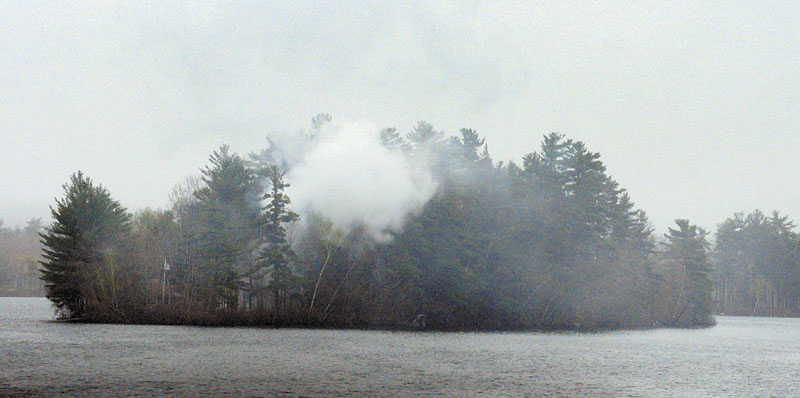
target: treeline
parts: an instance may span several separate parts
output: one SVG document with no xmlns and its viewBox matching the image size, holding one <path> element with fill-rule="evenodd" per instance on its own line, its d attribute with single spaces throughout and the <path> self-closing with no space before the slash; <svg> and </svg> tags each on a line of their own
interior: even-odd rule
<svg viewBox="0 0 800 398">
<path fill-rule="evenodd" d="M 715 269 L 713 278 L 716 289 L 714 295 L 717 312 L 734 315 L 800 316 L 800 236 L 794 231 L 795 225 L 788 217 L 775 212 L 768 216 L 757 210 L 747 215 L 739 212 L 718 226 L 715 238 L 716 242 L 713 255 Z"/>
<path fill-rule="evenodd" d="M 44 294 L 43 286 L 40 280 L 39 263 L 42 246 L 39 241 L 39 233 L 42 227 L 41 219 L 32 219 L 22 228 L 4 228 L 2 220 L 0 220 L 0 296 L 40 296 Z"/>
<path fill-rule="evenodd" d="M 448 137 L 422 121 L 406 136 L 391 128 L 379 132 L 383 146 L 412 160 L 423 157 L 439 185 L 437 193 L 418 212 L 409 215 L 401 231 L 384 231 L 391 239 L 375 239 L 363 225 L 336 225 L 322 214 L 309 213 L 302 220 L 292 209 L 284 176 L 291 166 L 275 144 L 244 159 L 224 146 L 212 154 L 200 177 L 179 186 L 172 195 L 173 207 L 167 210 L 147 210 L 131 215 L 102 188 L 80 173 L 74 175 L 53 210 L 54 223 L 43 233 L 46 294 L 62 311 L 63 317 L 106 322 L 291 325 L 331 327 L 424 327 L 440 329 L 609 328 L 712 325 L 711 263 L 704 231 L 681 219 L 658 245 L 643 211 L 636 209 L 629 195 L 608 175 L 598 153 L 592 152 L 582 143 L 555 133 L 545 136 L 540 149 L 525 156 L 520 164 L 493 162 L 483 139 L 473 130 L 463 128 L 458 136 Z M 313 131 L 303 139 L 313 143 Z"/>
</svg>

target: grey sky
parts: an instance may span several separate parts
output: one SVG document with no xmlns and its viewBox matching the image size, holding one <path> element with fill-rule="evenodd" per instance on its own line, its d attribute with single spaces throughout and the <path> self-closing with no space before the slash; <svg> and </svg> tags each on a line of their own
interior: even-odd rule
<svg viewBox="0 0 800 398">
<path fill-rule="evenodd" d="M 81 169 L 128 207 L 165 206 L 172 186 L 205 164 L 209 152 L 225 142 L 241 153 L 260 149 L 268 132 L 305 128 L 314 114 L 328 111 L 336 120 L 362 120 L 407 131 L 420 119 L 452 134 L 462 127 L 473 127 L 486 137 L 495 160 L 516 159 L 537 148 L 542 135 L 557 130 L 601 153 L 610 173 L 626 188 L 660 231 L 678 216 L 711 228 L 737 210 L 778 209 L 800 219 L 800 11 L 800 2 L 622 2 L 488 3 L 492 6 L 462 6 L 462 1 L 393 5 L 389 2 L 363 3 L 236 3 L 165 4 L 158 1 L 127 7 L 112 3 L 0 2 L 0 217 L 10 226 L 44 215 L 72 172 Z"/>
</svg>

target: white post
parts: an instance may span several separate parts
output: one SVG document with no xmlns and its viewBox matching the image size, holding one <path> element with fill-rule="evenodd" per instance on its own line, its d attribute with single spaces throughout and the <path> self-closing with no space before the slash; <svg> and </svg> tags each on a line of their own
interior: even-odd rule
<svg viewBox="0 0 800 398">
<path fill-rule="evenodd" d="M 165 258 L 163 268 L 162 290 L 162 304 L 166 304 L 165 296 L 166 298 L 166 284 L 167 272 L 170 268 L 170 266 L 165 256 Z"/>
</svg>

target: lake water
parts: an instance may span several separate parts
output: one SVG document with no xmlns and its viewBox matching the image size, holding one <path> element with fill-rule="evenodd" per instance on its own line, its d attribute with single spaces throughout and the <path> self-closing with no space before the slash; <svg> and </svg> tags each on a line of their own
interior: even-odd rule
<svg viewBox="0 0 800 398">
<path fill-rule="evenodd" d="M 52 310 L 45 299 L 0 298 L 0 396 L 212 396 L 582 396 L 660 397 L 745 396 L 789 396 L 800 394 L 800 319 L 718 317 L 718 326 L 708 329 L 686 330 L 669 329 L 596 333 L 446 333 L 281 329 L 63 324 L 52 322 Z"/>
</svg>

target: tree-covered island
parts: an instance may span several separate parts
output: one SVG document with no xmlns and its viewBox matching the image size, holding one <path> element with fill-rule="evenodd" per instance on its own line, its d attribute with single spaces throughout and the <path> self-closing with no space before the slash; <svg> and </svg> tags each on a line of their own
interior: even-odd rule
<svg viewBox="0 0 800 398">
<path fill-rule="evenodd" d="M 390 128 L 379 132 L 383 150 L 412 164 L 425 164 L 437 187 L 419 208 L 404 215 L 402 226 L 382 229 L 377 236 L 365 223 L 337 224 L 322 212 L 294 208 L 290 197 L 292 161 L 278 142 L 270 141 L 267 148 L 243 158 L 224 146 L 213 152 L 200 177 L 179 185 L 172 195 L 171 209 L 128 212 L 105 188 L 80 172 L 73 175 L 52 210 L 53 223 L 41 234 L 44 249 L 42 272 L 46 293 L 63 318 L 90 322 L 374 328 L 424 328 L 441 330 L 586 329 L 667 326 L 703 326 L 712 324 L 712 270 L 705 231 L 685 220 L 678 220 L 663 240 L 655 237 L 643 210 L 636 209 L 630 196 L 608 175 L 598 153 L 592 152 L 582 143 L 555 133 L 545 136 L 540 148 L 524 156 L 521 163 L 493 162 L 483 138 L 466 128 L 450 138 L 422 121 L 405 136 Z M 314 118 L 314 128 L 299 138 L 312 146 L 328 116 Z M 721 274 L 725 298 L 738 289 Z M 723 236 L 735 239 L 735 231 Z"/>
</svg>

